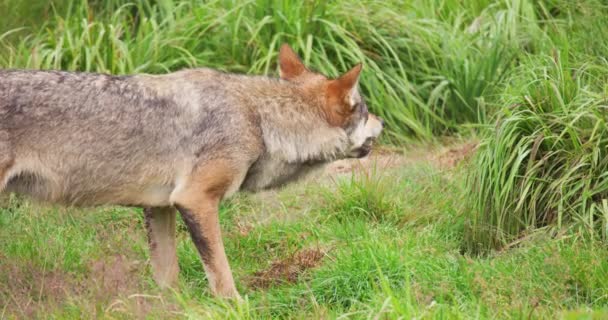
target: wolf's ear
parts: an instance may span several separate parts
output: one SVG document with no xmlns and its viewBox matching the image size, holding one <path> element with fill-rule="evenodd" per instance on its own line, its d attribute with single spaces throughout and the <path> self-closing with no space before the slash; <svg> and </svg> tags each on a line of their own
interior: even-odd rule
<svg viewBox="0 0 608 320">
<path fill-rule="evenodd" d="M 290 46 L 286 44 L 283 44 L 280 49 L 279 55 L 280 77 L 285 80 L 290 80 L 295 78 L 299 76 L 307 70 L 305 66 L 302 62 L 298 56 Z"/>
<path fill-rule="evenodd" d="M 357 87 L 359 78 L 362 68 L 362 64 L 360 63 L 354 67 L 340 77 L 334 80 L 330 80 L 327 89 L 327 93 L 329 98 L 337 99 L 339 103 L 343 104 L 348 111 L 352 111 L 355 104 L 354 98 L 357 91 Z"/>
</svg>

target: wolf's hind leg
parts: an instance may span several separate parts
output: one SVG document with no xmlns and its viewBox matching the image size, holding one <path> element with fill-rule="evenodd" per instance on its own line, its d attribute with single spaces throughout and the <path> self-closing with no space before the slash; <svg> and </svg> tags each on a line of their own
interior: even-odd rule
<svg viewBox="0 0 608 320">
<path fill-rule="evenodd" d="M 173 287 L 177 284 L 177 280 L 179 269 L 176 252 L 176 210 L 172 207 L 157 207 L 153 208 L 144 208 L 145 223 L 147 231 L 150 250 L 151 261 L 154 279 L 161 288 Z"/>
</svg>

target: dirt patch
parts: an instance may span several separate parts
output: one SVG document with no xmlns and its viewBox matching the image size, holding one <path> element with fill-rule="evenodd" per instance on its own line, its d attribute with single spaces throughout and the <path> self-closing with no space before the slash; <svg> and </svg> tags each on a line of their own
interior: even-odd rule
<svg viewBox="0 0 608 320">
<path fill-rule="evenodd" d="M 406 163 L 411 162 L 411 158 L 406 157 L 402 154 L 394 150 L 386 149 L 379 149 L 373 151 L 370 156 L 360 159 L 349 159 L 339 160 L 328 164 L 325 170 L 325 174 L 331 176 L 331 175 L 351 173 L 357 171 L 372 171 L 376 169 L 385 169 L 398 167 Z"/>
<path fill-rule="evenodd" d="M 104 307 L 104 314 L 109 314 L 116 316 L 138 319 L 143 319 L 147 318 L 151 315 L 168 315 L 177 311 L 179 308 L 174 304 L 165 300 L 162 294 L 148 294 L 144 292 L 151 292 L 142 281 L 145 268 L 144 262 L 132 259 L 122 254 L 109 255 L 93 261 L 89 265 L 89 274 L 86 282 L 91 298 L 86 298 L 97 302 L 101 302 Z"/>
<path fill-rule="evenodd" d="M 356 159 L 348 159 L 335 161 L 327 166 L 325 172 L 325 176 L 333 176 L 343 174 L 349 174 L 355 172 L 381 172 L 386 169 L 397 168 L 408 165 L 419 163 L 427 163 L 442 169 L 449 169 L 453 168 L 463 161 L 469 159 L 472 154 L 477 150 L 478 142 L 459 142 L 445 146 L 423 147 L 413 147 L 406 150 L 402 150 L 384 147 L 373 151 L 368 158 Z"/>
<path fill-rule="evenodd" d="M 320 265 L 321 261 L 325 256 L 325 251 L 318 249 L 305 249 L 287 258 L 273 262 L 268 269 L 256 272 L 249 282 L 251 287 L 256 288 L 267 288 L 273 285 L 284 283 L 293 283 L 297 281 L 301 274 L 312 268 L 314 268 Z"/>
<path fill-rule="evenodd" d="M 26 318 L 31 318 L 43 311 L 52 309 L 63 301 L 67 296 L 78 294 L 82 292 L 82 288 L 74 279 L 70 274 L 57 270 L 44 270 L 30 263 L 19 264 L 2 259 L 4 262 L 0 264 L 0 308 L 5 308 L 6 314 Z"/>
<path fill-rule="evenodd" d="M 449 148 L 445 151 L 436 156 L 435 162 L 437 163 L 440 168 L 454 168 L 463 161 L 468 160 L 474 153 L 477 149 L 479 143 L 471 142 Z"/>
<path fill-rule="evenodd" d="M 85 310 L 89 310 L 92 315 L 97 313 L 96 305 L 100 304 L 108 306 L 108 311 L 122 311 L 141 319 L 151 312 L 152 308 L 158 301 L 137 296 L 142 289 L 139 272 L 145 269 L 142 263 L 129 259 L 123 255 L 116 255 L 93 261 L 89 265 L 88 271 L 84 273 L 84 277 L 79 277 L 71 273 L 59 270 L 46 270 L 30 262 L 18 261 L 13 261 L 6 259 L 0 255 L 0 308 L 6 316 L 13 316 L 19 318 L 36 318 L 60 308 L 71 298 L 91 302 L 82 306 Z"/>
<path fill-rule="evenodd" d="M 138 279 L 138 272 L 143 268 L 142 264 L 138 261 L 128 259 L 123 255 L 116 255 L 93 261 L 90 265 L 90 279 L 93 283 L 93 287 L 99 289 L 100 293 L 106 296 L 115 296 L 139 292 Z"/>
</svg>

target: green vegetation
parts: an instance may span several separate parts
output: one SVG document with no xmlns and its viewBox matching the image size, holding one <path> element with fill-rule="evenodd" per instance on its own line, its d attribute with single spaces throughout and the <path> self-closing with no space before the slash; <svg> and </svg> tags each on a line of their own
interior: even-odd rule
<svg viewBox="0 0 608 320">
<path fill-rule="evenodd" d="M 227 249 L 244 302 L 239 304 L 214 299 L 208 296 L 203 269 L 182 225 L 179 233 L 180 289 L 173 293 L 160 293 L 151 280 L 141 214 L 132 209 L 108 208 L 89 210 L 42 208 L 12 196 L 0 213 L 0 317 L 75 318 L 83 314 L 124 319 L 145 314 L 155 317 L 232 318 L 442 318 L 599 318 L 608 316 L 608 266 L 606 262 L 608 229 L 608 6 L 601 0 L 350 1 L 224 0 L 160 0 L 32 1 L 0 0 L 0 67 L 94 71 L 121 74 L 139 72 L 162 73 L 186 67 L 205 66 L 236 72 L 275 75 L 277 50 L 282 42 L 290 43 L 313 68 L 334 77 L 360 61 L 365 64 L 361 85 L 372 111 L 384 118 L 388 125 L 383 142 L 394 146 L 435 145 L 445 137 L 481 141 L 471 159 L 453 168 L 436 164 L 434 152 L 374 170 L 319 186 L 311 184 L 290 187 L 274 195 L 242 195 L 224 204 L 222 213 Z"/>
<path fill-rule="evenodd" d="M 492 103 L 497 100 L 497 89 L 522 51 L 537 49 L 531 44 L 546 36 L 536 21 L 534 7 L 526 1 L 459 4 L 455 1 L 418 1 L 389 3 L 374 1 L 208 1 L 132 1 L 107 0 L 97 2 L 77 1 L 69 6 L 61 0 L 55 5 L 68 13 L 52 15 L 44 25 L 18 37 L 7 37 L 0 59 L 0 65 L 34 68 L 48 68 L 119 73 L 144 72 L 158 73 L 190 66 L 208 66 L 237 72 L 274 73 L 279 45 L 288 42 L 301 53 L 305 61 L 323 73 L 334 76 L 363 61 L 365 68 L 362 85 L 373 111 L 384 117 L 391 129 L 385 138 L 394 142 L 414 138 L 430 140 L 435 135 L 457 130 L 457 124 L 485 122 L 496 109 Z M 18 1 L 10 1 L 6 7 L 22 8 Z"/>
<path fill-rule="evenodd" d="M 587 66 L 571 69 L 566 67 L 560 52 L 555 57 L 537 61 L 534 67 L 528 66 L 527 82 L 516 95 L 504 97 L 512 108 L 506 109 L 482 146 L 475 163 L 476 170 L 471 172 L 470 187 L 476 194 L 473 198 L 471 226 L 467 245 L 474 251 L 503 246 L 510 243 L 540 227 L 554 226 L 558 229 L 571 227 L 576 234 L 606 240 L 608 229 L 608 147 L 608 101 L 602 87 L 594 87 L 596 78 L 592 73 L 600 70 L 586 70 Z M 608 75 L 608 63 L 603 70 L 604 75 Z"/>
<path fill-rule="evenodd" d="M 483 132 L 485 137 L 469 177 L 468 188 L 472 191 L 469 225 L 464 246 L 472 252 L 486 252 L 490 249 L 513 245 L 526 238 L 540 228 L 556 233 L 568 232 L 575 237 L 605 240 L 608 230 L 608 182 L 606 178 L 608 141 L 607 121 L 608 117 L 608 64 L 607 56 L 608 8 L 589 1 L 576 5 L 548 8 L 542 6 L 544 17 L 550 12 L 555 18 L 543 24 L 553 24 L 545 36 L 549 51 L 533 55 L 524 55 L 503 86 L 499 100 L 503 108 L 495 115 L 495 119 Z"/>
<path fill-rule="evenodd" d="M 593 314 L 606 316 L 608 270 L 607 249 L 595 243 L 540 234 L 517 247 L 482 258 L 461 254 L 460 247 L 464 226 L 462 217 L 464 189 L 463 178 L 454 169 L 445 171 L 428 164 L 417 163 L 386 170 L 370 177 L 362 175 L 346 176 L 318 190 L 314 183 L 286 188 L 279 193 L 262 196 L 242 195 L 226 203 L 221 212 L 227 250 L 239 288 L 246 300 L 240 304 L 213 299 L 208 294 L 204 272 L 184 225 L 179 225 L 180 288 L 174 293 L 159 293 L 151 278 L 141 212 L 131 209 L 105 208 L 94 210 L 68 210 L 40 207 L 13 199 L 0 216 L 0 299 L 4 314 L 28 318 L 34 315 L 60 318 L 89 317 L 130 318 L 147 314 L 151 318 L 181 317 L 226 319 L 297 318 L 335 318 L 343 314 L 351 318 L 482 318 L 553 318 L 561 316 Z M 357 213 L 352 209 L 360 205 L 361 212 L 378 206 L 361 203 L 356 197 L 363 190 L 374 190 L 378 180 L 392 190 L 381 203 L 397 203 L 382 209 L 384 220 Z M 293 197 L 306 192 L 308 197 Z"/>
</svg>

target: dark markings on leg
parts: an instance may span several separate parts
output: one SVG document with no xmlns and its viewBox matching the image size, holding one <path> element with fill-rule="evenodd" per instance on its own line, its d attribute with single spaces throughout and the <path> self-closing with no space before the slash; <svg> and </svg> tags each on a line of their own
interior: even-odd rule
<svg viewBox="0 0 608 320">
<path fill-rule="evenodd" d="M 195 219 L 194 215 L 190 210 L 183 207 L 175 203 L 175 208 L 179 211 L 188 229 L 192 239 L 194 243 L 197 248 L 202 259 L 206 264 L 210 263 L 212 258 L 210 248 L 209 241 L 202 232 L 199 222 Z"/>
<path fill-rule="evenodd" d="M 152 230 L 151 223 L 152 225 L 152 220 L 154 217 L 152 208 L 146 207 L 148 208 L 144 208 L 144 212 L 143 210 L 145 221 L 145 226 L 147 233 L 148 241 L 151 251 L 153 251 L 156 249 L 157 245 L 152 236 Z"/>
</svg>

